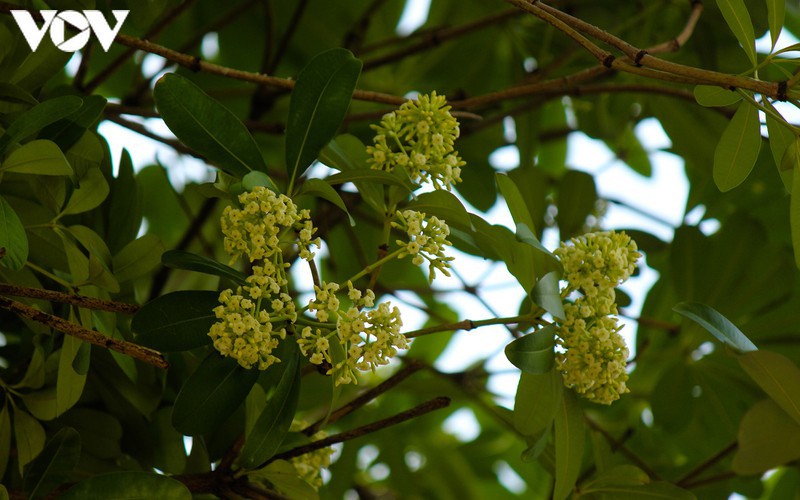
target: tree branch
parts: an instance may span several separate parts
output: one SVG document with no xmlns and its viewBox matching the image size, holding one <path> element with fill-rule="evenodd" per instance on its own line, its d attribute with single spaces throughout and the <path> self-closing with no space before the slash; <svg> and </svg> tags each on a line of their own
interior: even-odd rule
<svg viewBox="0 0 800 500">
<path fill-rule="evenodd" d="M 609 432 L 604 429 L 596 422 L 590 418 L 586 417 L 584 419 L 591 428 L 602 435 L 615 451 L 617 450 L 635 465 L 645 472 L 652 479 L 661 480 L 661 476 L 639 457 L 611 435 Z"/>
<path fill-rule="evenodd" d="M 23 317 L 37 322 L 79 339 L 104 348 L 116 351 L 157 367 L 165 369 L 170 366 L 162 354 L 154 350 L 129 342 L 108 337 L 99 332 L 88 329 L 59 317 L 44 312 L 22 303 L 0 296 L 0 307 Z"/>
<path fill-rule="evenodd" d="M 269 462 L 277 460 L 285 460 L 306 454 L 332 445 L 338 443 L 348 441 L 421 416 L 436 410 L 449 406 L 450 402 L 450 398 L 446 397 L 437 397 L 410 409 L 391 417 L 370 423 L 352 430 L 333 435 L 323 439 L 315 441 L 306 445 L 300 446 L 278 454 L 272 457 Z"/>
<path fill-rule="evenodd" d="M 683 488 L 688 488 L 692 484 L 696 485 L 705 480 L 695 481 L 691 481 L 704 472 L 718 463 L 733 452 L 738 448 L 738 442 L 734 441 L 723 449 L 708 459 L 704 461 L 683 476 L 675 482 L 676 485 Z"/>
<path fill-rule="evenodd" d="M 129 314 L 135 314 L 139 309 L 140 305 L 99 299 L 80 295 L 70 294 L 55 291 L 26 287 L 10 284 L 0 283 L 0 295 L 4 295 L 37 299 L 53 302 L 66 303 L 88 309 L 99 310 Z"/>
</svg>

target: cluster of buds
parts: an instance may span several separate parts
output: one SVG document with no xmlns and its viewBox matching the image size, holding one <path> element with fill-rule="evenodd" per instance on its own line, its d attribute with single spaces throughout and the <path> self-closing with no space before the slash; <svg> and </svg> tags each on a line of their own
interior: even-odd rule
<svg viewBox="0 0 800 500">
<path fill-rule="evenodd" d="M 224 249 L 230 256 L 230 264 L 243 255 L 247 256 L 250 262 L 269 259 L 281 252 L 280 245 L 281 237 L 293 229 L 298 235 L 293 241 L 298 244 L 301 259 L 310 260 L 315 256 L 309 249 L 312 244 L 320 247 L 320 238 L 313 239 L 313 235 L 316 231 L 311 222 L 309 210 L 300 210 L 290 198 L 282 194 L 277 194 L 262 186 L 257 186 L 251 191 L 239 194 L 240 209 L 229 206 L 224 209 L 221 219 L 221 228 L 224 235 Z"/>
<path fill-rule="evenodd" d="M 322 486 L 323 482 L 321 475 L 321 468 L 330 468 L 331 458 L 334 452 L 333 447 L 324 447 L 291 459 L 290 462 L 294 467 L 298 474 L 303 480 L 316 489 L 318 489 Z M 306 428 L 306 422 L 300 420 L 296 420 L 291 423 L 290 431 L 299 432 Z M 325 431 L 321 430 L 310 436 L 311 442 L 320 440 L 328 436 Z"/>
<path fill-rule="evenodd" d="M 568 285 L 565 294 L 577 291 L 583 294 L 572 303 L 565 306 L 565 320 L 560 323 L 558 331 L 558 344 L 565 350 L 556 354 L 556 368 L 562 373 L 565 386 L 571 388 L 591 401 L 603 404 L 610 404 L 628 391 L 626 384 L 628 377 L 625 369 L 629 351 L 619 332 L 622 328 L 617 321 L 614 288 L 627 280 L 634 271 L 640 255 L 635 242 L 623 232 L 608 231 L 591 233 L 571 240 L 570 244 L 563 243 L 554 253 L 560 259 Z"/>
<path fill-rule="evenodd" d="M 429 264 L 429 282 L 433 281 L 437 269 L 446 276 L 450 276 L 448 269 L 453 258 L 444 254 L 444 247 L 452 244 L 447 238 L 451 232 L 446 222 L 434 216 L 427 218 L 425 214 L 411 210 L 396 211 L 396 221 L 392 222 L 392 226 L 406 232 L 408 241 L 399 240 L 395 242 L 403 248 L 398 257 L 412 256 L 412 262 L 416 265 L 421 265 L 427 260 Z"/>
<path fill-rule="evenodd" d="M 236 359 L 242 367 L 264 370 L 279 360 L 271 353 L 286 335 L 285 325 L 298 319 L 294 301 L 288 293 L 287 265 L 284 261 L 280 246 L 281 238 L 290 231 L 294 231 L 301 258 L 312 260 L 311 244 L 319 246 L 319 239 L 313 240 L 314 229 L 307 210 L 299 210 L 292 200 L 284 195 L 275 193 L 263 187 L 256 187 L 252 191 L 243 193 L 238 197 L 242 208 L 226 207 L 221 218 L 221 228 L 225 237 L 224 246 L 232 262 L 244 255 L 252 264 L 252 274 L 246 278 L 247 286 L 223 290 L 219 297 L 220 305 L 213 310 L 218 321 L 208 331 L 214 346 L 222 355 Z"/>
<path fill-rule="evenodd" d="M 388 364 L 391 358 L 396 355 L 399 349 L 408 348 L 408 341 L 400 331 L 402 321 L 398 307 L 391 307 L 389 302 L 380 303 L 375 309 L 364 309 L 373 307 L 375 296 L 371 289 L 363 293 L 347 281 L 348 297 L 352 305 L 344 310 L 335 294 L 340 290 L 339 284 L 323 282 L 321 287 L 315 286 L 315 298 L 310 301 L 308 309 L 314 312 L 320 323 L 316 326 L 308 326 L 304 327 L 298 340 L 302 353 L 314 364 L 328 363 L 330 367 L 327 373 L 335 377 L 335 385 L 357 383 L 356 370 L 365 371 L 375 370 L 379 366 Z M 334 349 L 344 354 L 336 357 Z"/>
<path fill-rule="evenodd" d="M 379 125 L 372 125 L 377 133 L 373 140 L 374 144 L 367 147 L 368 161 L 373 169 L 391 171 L 398 167 L 405 168 L 412 180 L 432 183 L 434 188 L 450 190 L 452 185 L 461 181 L 461 167 L 465 165 L 454 149 L 454 142 L 460 135 L 459 123 L 450 113 L 444 97 L 433 92 L 429 95 L 421 95 L 415 100 L 406 102 L 397 110 L 384 115 Z"/>
</svg>

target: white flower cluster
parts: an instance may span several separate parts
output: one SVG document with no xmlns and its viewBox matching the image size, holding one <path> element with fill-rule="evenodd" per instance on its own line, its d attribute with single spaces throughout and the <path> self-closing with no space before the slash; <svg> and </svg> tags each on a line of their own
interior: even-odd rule
<svg viewBox="0 0 800 500">
<path fill-rule="evenodd" d="M 411 210 L 396 211 L 397 222 L 392 222 L 392 226 L 406 232 L 408 236 L 408 241 L 396 240 L 397 244 L 404 248 L 398 257 L 412 256 L 412 262 L 416 265 L 421 265 L 427 260 L 429 264 L 429 282 L 433 281 L 437 269 L 446 276 L 450 276 L 448 269 L 454 257 L 449 257 L 444 254 L 445 247 L 452 244 L 447 238 L 451 232 L 445 221 L 441 220 L 434 216 L 427 218 L 425 214 Z"/>
<path fill-rule="evenodd" d="M 450 113 L 444 96 L 438 96 L 435 91 L 428 95 L 421 95 L 415 100 L 406 102 L 396 111 L 384 115 L 379 126 L 372 125 L 377 133 L 373 140 L 374 145 L 366 147 L 372 169 L 391 171 L 399 166 L 406 169 L 410 178 L 422 182 L 431 182 L 436 189 L 445 189 L 450 190 L 452 185 L 460 181 L 461 167 L 465 165 L 454 149 L 454 142 L 460 135 L 459 123 Z"/>
<path fill-rule="evenodd" d="M 353 287 L 351 282 L 347 283 L 348 295 L 353 305 L 345 310 L 340 308 L 340 302 L 336 295 L 340 288 L 338 284 L 323 282 L 321 287 L 315 286 L 315 298 L 310 301 L 308 309 L 314 312 L 320 322 L 319 326 L 305 326 L 298 341 L 302 352 L 314 364 L 320 365 L 326 362 L 332 366 L 327 373 L 334 376 L 336 385 L 357 383 L 356 370 L 366 371 L 374 370 L 379 366 L 388 364 L 391 358 L 396 355 L 399 349 L 407 349 L 408 341 L 400 331 L 402 324 L 399 308 L 395 307 L 391 308 L 389 302 L 380 303 L 375 309 L 363 310 L 374 306 L 374 294 L 371 289 L 364 293 Z M 344 354 L 337 359 L 332 349 L 337 349 Z"/>
<path fill-rule="evenodd" d="M 583 294 L 572 304 L 565 305 L 565 320 L 558 326 L 558 343 L 565 351 L 556 355 L 556 368 L 562 373 L 565 386 L 571 388 L 591 401 L 603 404 L 610 404 L 628 391 L 626 384 L 628 377 L 625 369 L 629 351 L 619 332 L 622 327 L 617 322 L 614 288 L 626 280 L 633 272 L 640 256 L 635 242 L 624 233 L 608 232 L 593 232 L 579 238 L 573 238 L 570 245 L 563 243 L 554 253 L 560 258 L 568 284 L 566 292 L 579 291 Z"/>
</svg>

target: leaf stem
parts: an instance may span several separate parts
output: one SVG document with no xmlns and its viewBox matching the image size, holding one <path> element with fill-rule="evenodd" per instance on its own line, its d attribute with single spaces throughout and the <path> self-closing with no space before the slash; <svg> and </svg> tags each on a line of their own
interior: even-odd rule
<svg viewBox="0 0 800 500">
<path fill-rule="evenodd" d="M 551 323 L 531 314 L 508 317 L 492 318 L 481 320 L 472 320 L 468 319 L 453 323 L 443 324 L 404 333 L 406 338 L 412 338 L 419 337 L 424 335 L 446 331 L 460 330 L 469 331 L 476 328 L 493 325 L 501 325 L 525 323 L 546 324 Z"/>
</svg>

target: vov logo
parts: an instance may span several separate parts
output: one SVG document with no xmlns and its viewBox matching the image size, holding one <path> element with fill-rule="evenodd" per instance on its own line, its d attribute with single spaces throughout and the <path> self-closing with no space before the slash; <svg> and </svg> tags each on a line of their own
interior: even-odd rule
<svg viewBox="0 0 800 500">
<path fill-rule="evenodd" d="M 12 10 L 11 12 L 25 39 L 33 51 L 36 51 L 48 30 L 51 38 L 56 47 L 65 52 L 75 52 L 83 48 L 89 41 L 93 31 L 104 51 L 108 51 L 128 14 L 128 10 L 112 10 L 116 23 L 113 29 L 99 10 L 85 10 L 81 12 L 70 10 L 59 12 L 55 10 L 45 10 L 39 11 L 45 23 L 40 27 L 35 22 L 31 13 L 25 10 Z M 66 40 L 66 24 L 74 27 L 78 33 Z"/>
</svg>

